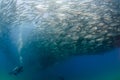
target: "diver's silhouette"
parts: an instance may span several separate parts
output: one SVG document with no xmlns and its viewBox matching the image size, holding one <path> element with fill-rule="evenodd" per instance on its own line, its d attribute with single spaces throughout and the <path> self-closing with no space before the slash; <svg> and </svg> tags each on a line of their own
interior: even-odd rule
<svg viewBox="0 0 120 80">
<path fill-rule="evenodd" d="M 8 74 L 13 75 L 15 75 L 16 76 L 22 72 L 23 72 L 23 66 L 18 66 L 20 67 L 16 67 Z"/>
</svg>

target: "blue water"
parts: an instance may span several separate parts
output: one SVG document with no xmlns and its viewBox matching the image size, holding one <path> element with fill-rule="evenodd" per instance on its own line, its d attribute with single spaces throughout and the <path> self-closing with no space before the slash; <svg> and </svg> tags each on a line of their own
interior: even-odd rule
<svg viewBox="0 0 120 80">
<path fill-rule="evenodd" d="M 103 55 L 89 56 L 80 56 L 74 57 L 70 59 L 65 62 L 62 63 L 62 65 L 60 64 L 51 69 L 50 68 L 50 73 L 48 74 L 51 74 L 51 72 L 55 74 L 61 75 L 65 77 L 66 79 L 67 80 L 91 80 L 95 78 L 96 78 L 96 80 L 98 79 L 97 76 L 101 76 L 101 78 L 103 78 L 102 80 L 104 79 L 105 75 L 104 77 L 105 74 L 107 76 L 108 74 L 110 78 L 112 76 L 110 75 L 116 74 L 114 75 L 119 74 L 120 76 L 119 70 L 120 72 L 120 60 L 119 56 L 120 52 L 119 51 L 120 49 L 116 49 L 114 50 L 109 52 L 105 52 L 107 53 Z"/>
<path fill-rule="evenodd" d="M 8 27 L 8 30 L 10 26 L 14 27 L 11 31 L 10 38 L 4 34 L 3 35 L 0 31 L 0 66 L 0 80 L 120 80 L 120 48 L 114 48 L 113 50 L 101 53 L 101 54 L 92 55 L 76 56 L 72 56 L 66 59 L 67 60 L 60 61 L 60 62 L 49 67 L 47 69 L 41 70 L 41 66 L 38 59 L 38 55 L 34 54 L 34 51 L 31 55 L 30 53 L 20 55 L 18 54 L 18 50 L 19 46 L 16 45 L 19 38 L 20 37 L 19 34 L 22 33 L 22 41 L 25 42 L 29 41 L 28 39 L 27 41 L 27 36 L 31 35 L 31 32 L 34 28 L 33 24 L 28 22 L 25 22 L 20 25 L 16 27 L 16 25 L 10 25 L 12 21 L 11 20 L 13 18 L 13 14 L 15 14 L 13 9 L 14 5 L 13 5 L 12 9 L 10 5 L 8 5 L 8 14 L 10 9 L 11 13 L 10 15 L 9 15 L 6 14 L 5 16 L 0 10 L 0 30 L 1 32 L 3 29 L 3 32 L 6 27 Z M 18 76 L 12 75 L 8 74 L 17 66 L 20 66 L 21 64 L 23 67 L 23 73 L 22 71 Z M 10 17 L 10 23 L 5 21 Z M 21 27 L 21 31 L 17 30 Z M 6 30 L 5 30 L 7 35 L 7 28 Z M 21 55 L 23 59 L 20 59 Z M 3 4 L 2 6 L 4 7 L 5 5 Z M 1 3 L 2 0 L 0 0 L 0 3 Z M 0 5 L 0 9 L 1 9 L 1 5 Z M 1 37 L 2 34 L 2 39 Z M 4 46 L 5 44 L 5 48 Z M 6 9 L 5 10 L 6 12 Z M 4 16 L 1 16 L 2 15 Z M 7 19 L 4 19 L 5 18 Z"/>
<path fill-rule="evenodd" d="M 32 63 L 26 66 L 24 66 L 24 72 L 17 76 L 14 76 L 8 75 L 8 72 L 17 64 L 13 64 L 16 62 L 15 61 L 11 61 L 11 59 L 6 57 L 6 55 L 4 53 L 0 52 L 0 68 L 1 74 L 0 79 L 3 80 L 59 80 L 59 76 L 60 78 L 61 76 L 65 78 L 65 80 L 109 80 L 111 79 L 118 80 L 120 73 L 120 50 L 119 48 L 111 51 L 107 52 L 106 53 L 102 55 L 86 56 L 80 56 L 72 57 L 66 60 L 67 61 L 62 61 L 62 62 L 53 66 L 46 70 L 40 70 L 38 65 L 37 63 L 33 65 L 32 64 Z M 34 60 L 33 62 L 35 63 Z"/>
</svg>

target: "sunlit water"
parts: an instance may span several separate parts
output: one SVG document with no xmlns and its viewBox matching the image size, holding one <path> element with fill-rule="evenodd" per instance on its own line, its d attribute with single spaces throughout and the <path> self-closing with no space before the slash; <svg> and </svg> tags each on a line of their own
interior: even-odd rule
<svg viewBox="0 0 120 80">
<path fill-rule="evenodd" d="M 112 0 L 105 0 L 103 4 L 100 0 L 50 0 L 16 0 L 0 0 L 0 43 L 0 80 L 120 80 L 120 48 L 115 46 L 119 46 L 119 40 L 114 40 L 113 37 L 118 36 L 119 38 L 120 32 L 120 11 L 119 0 L 115 0 L 116 2 Z M 17 66 L 22 66 L 23 66 L 23 72 L 22 72 L 16 76 L 8 74 Z M 46 61 L 52 63 L 47 63 L 41 60 L 47 60 L 42 57 L 47 54 L 52 56 L 55 59 Z M 96 4 L 100 3 L 102 6 L 100 8 L 96 5 L 92 4 L 92 2 L 96 1 Z M 99 22 L 100 18 L 104 18 L 105 22 L 100 21 Z M 83 40 L 79 43 L 81 36 Z M 102 40 L 105 40 L 105 43 L 102 43 Z M 112 46 L 114 42 L 118 43 Z M 81 16 L 75 16 L 79 14 Z M 56 58 L 58 58 L 58 62 L 57 60 Z"/>
</svg>

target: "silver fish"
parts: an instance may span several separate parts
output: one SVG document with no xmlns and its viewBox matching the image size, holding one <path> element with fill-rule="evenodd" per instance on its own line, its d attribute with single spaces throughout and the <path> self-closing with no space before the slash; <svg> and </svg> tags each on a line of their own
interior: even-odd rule
<svg viewBox="0 0 120 80">
<path fill-rule="evenodd" d="M 23 56 L 27 54 L 32 54 L 37 55 L 42 68 L 46 68 L 54 64 L 71 56 L 84 55 L 94 55 L 103 54 L 102 52 L 108 51 L 120 46 L 120 1 L 118 0 L 68 0 L 31 0 L 27 1 L 24 1 L 19 4 L 16 4 L 16 13 L 17 13 L 16 17 L 15 24 L 21 24 L 24 22 L 29 22 L 33 24 L 34 28 L 34 29 L 29 36 L 26 41 L 23 42 L 23 46 L 21 52 Z"/>
</svg>

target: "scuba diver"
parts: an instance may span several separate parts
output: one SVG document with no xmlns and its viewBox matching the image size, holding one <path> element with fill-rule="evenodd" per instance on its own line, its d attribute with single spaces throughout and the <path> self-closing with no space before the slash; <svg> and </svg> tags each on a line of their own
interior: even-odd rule
<svg viewBox="0 0 120 80">
<path fill-rule="evenodd" d="M 22 59 L 21 55 L 19 61 L 20 59 L 20 66 L 15 66 L 17 67 L 13 68 L 13 70 L 8 73 L 11 75 L 15 75 L 16 76 L 22 72 L 23 72 L 23 66 L 21 66 L 23 62 Z"/>
<path fill-rule="evenodd" d="M 23 66 L 18 66 L 20 67 L 16 67 L 8 74 L 13 75 L 15 75 L 16 76 L 22 72 L 23 72 Z"/>
</svg>

